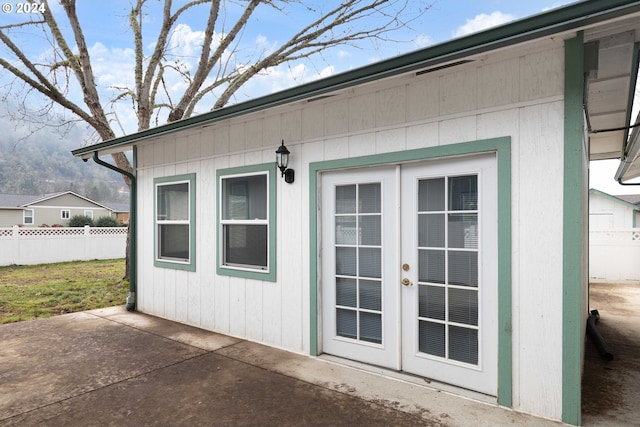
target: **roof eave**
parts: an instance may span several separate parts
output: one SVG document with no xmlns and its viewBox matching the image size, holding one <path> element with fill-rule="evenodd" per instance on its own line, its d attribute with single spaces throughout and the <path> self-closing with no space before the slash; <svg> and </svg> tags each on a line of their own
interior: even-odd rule
<svg viewBox="0 0 640 427">
<path fill-rule="evenodd" d="M 88 160 L 95 152 L 102 154 L 125 151 L 141 141 L 170 133 L 178 129 L 187 129 L 301 100 L 315 97 L 379 79 L 427 68 L 473 55 L 550 35 L 574 30 L 595 23 L 640 11 L 640 1 L 618 0 L 610 0 L 606 2 L 594 1 L 580 2 L 549 12 L 533 16 L 484 31 L 405 54 L 370 65 L 233 105 L 185 119 L 81 148 L 71 151 L 74 156 Z"/>
</svg>

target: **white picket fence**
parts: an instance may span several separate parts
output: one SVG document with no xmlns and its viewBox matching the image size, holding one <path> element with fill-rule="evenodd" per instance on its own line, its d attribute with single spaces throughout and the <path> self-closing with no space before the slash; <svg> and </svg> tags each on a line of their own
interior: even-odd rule
<svg viewBox="0 0 640 427">
<path fill-rule="evenodd" d="M 640 228 L 627 229 L 590 230 L 589 237 L 589 273 L 590 279 L 620 282 L 640 281 Z"/>
<path fill-rule="evenodd" d="M 14 226 L 9 228 L 0 228 L 0 266 L 15 265 L 25 265 L 84 260 L 125 258 L 127 227 L 88 227 L 32 228 Z"/>
</svg>

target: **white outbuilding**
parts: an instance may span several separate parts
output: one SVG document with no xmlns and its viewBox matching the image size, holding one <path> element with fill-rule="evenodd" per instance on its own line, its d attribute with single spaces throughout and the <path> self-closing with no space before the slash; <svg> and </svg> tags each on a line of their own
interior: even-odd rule
<svg viewBox="0 0 640 427">
<path fill-rule="evenodd" d="M 357 361 L 359 366 L 431 381 L 430 385 L 520 411 L 576 425 L 581 423 L 581 382 L 588 303 L 588 160 L 621 157 L 630 164 L 631 108 L 637 74 L 640 36 L 640 1 L 583 1 L 535 16 L 205 114 L 75 150 L 74 155 L 87 159 L 132 149 L 135 163 L 131 213 L 134 248 L 131 309 L 295 352 L 342 361 Z M 289 151 L 285 174 L 276 167 L 276 152 L 281 146 Z M 628 180 L 636 169 L 621 169 L 619 179 Z"/>
</svg>

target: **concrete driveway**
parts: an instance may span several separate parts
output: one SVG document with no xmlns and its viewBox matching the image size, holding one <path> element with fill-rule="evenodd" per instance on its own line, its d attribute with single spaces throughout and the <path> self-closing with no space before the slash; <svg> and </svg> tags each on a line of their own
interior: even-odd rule
<svg viewBox="0 0 640 427">
<path fill-rule="evenodd" d="M 556 426 L 560 424 L 507 410 L 400 380 L 385 379 L 378 375 L 325 360 L 287 352 L 138 313 L 128 313 L 122 306 L 0 326 L 0 426 L 31 426 L 152 425 L 171 426 L 194 425 L 255 425 L 300 426 L 323 425 L 408 426 Z"/>
</svg>

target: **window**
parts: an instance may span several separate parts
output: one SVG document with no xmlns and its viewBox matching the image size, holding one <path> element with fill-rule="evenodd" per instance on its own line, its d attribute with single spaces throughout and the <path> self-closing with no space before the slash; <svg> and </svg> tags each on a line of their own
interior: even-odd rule
<svg viewBox="0 0 640 427">
<path fill-rule="evenodd" d="M 154 181 L 155 193 L 155 265 L 159 267 L 181 269 L 195 272 L 195 174 L 189 174 L 171 177 L 158 178 Z"/>
<path fill-rule="evenodd" d="M 275 197 L 274 164 L 237 168 L 218 171 L 218 220 L 219 225 L 218 240 L 218 273 L 222 274 L 275 281 Z"/>
<path fill-rule="evenodd" d="M 23 222 L 25 225 L 30 224 L 34 224 L 34 213 L 33 209 L 25 209 L 23 212 Z"/>
<path fill-rule="evenodd" d="M 93 219 L 93 210 L 85 210 L 84 212 L 84 216 L 88 217 L 92 219 Z"/>
<path fill-rule="evenodd" d="M 62 211 L 61 209 L 61 219 L 69 219 L 70 217 L 70 211 L 68 210 L 63 209 Z"/>
</svg>

